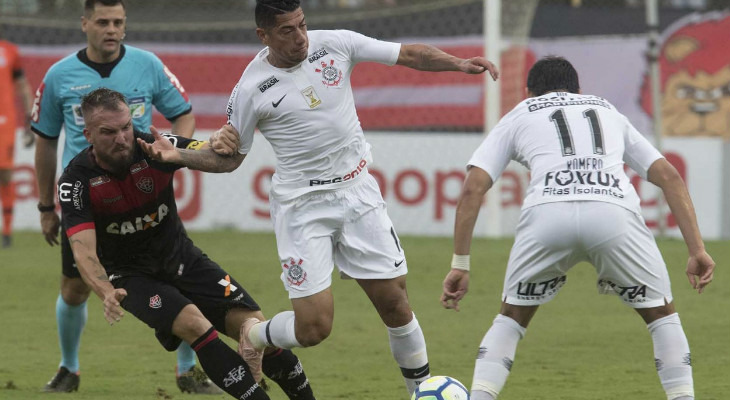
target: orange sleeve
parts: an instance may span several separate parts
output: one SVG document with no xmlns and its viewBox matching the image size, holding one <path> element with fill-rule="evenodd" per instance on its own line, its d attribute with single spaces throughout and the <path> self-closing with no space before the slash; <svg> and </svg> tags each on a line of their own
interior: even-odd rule
<svg viewBox="0 0 730 400">
<path fill-rule="evenodd" d="M 17 46 L 13 45 L 10 45 L 9 48 L 11 56 L 11 61 L 13 76 L 17 76 L 18 73 L 22 74 L 23 72 L 22 65 Z"/>
</svg>

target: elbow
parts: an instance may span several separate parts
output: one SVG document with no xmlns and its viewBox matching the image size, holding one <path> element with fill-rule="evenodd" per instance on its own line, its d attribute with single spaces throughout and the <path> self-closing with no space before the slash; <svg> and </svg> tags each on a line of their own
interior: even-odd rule
<svg viewBox="0 0 730 400">
<path fill-rule="evenodd" d="M 228 162 L 222 165 L 222 170 L 219 172 L 226 173 L 230 173 L 236 170 L 241 164 L 243 160 L 244 159 L 236 156 L 234 156 L 230 158 Z"/>
<path fill-rule="evenodd" d="M 467 198 L 481 198 L 485 195 L 487 191 L 487 187 L 482 185 L 470 184 L 465 184 L 462 190 L 462 197 Z"/>
<path fill-rule="evenodd" d="M 680 185 L 684 185 L 684 181 L 676 168 L 665 159 L 662 158 L 653 163 L 647 172 L 647 180 L 663 190 L 670 187 Z"/>
<path fill-rule="evenodd" d="M 246 156 L 246 154 L 241 154 L 237 152 L 230 158 L 230 162 L 227 165 L 227 170 L 224 172 L 228 173 L 232 172 L 238 168 L 242 163 Z"/>
<path fill-rule="evenodd" d="M 669 187 L 684 185 L 684 182 L 681 176 L 675 167 L 665 161 L 657 168 L 649 171 L 650 173 L 648 177 L 650 182 L 663 189 Z"/>
</svg>

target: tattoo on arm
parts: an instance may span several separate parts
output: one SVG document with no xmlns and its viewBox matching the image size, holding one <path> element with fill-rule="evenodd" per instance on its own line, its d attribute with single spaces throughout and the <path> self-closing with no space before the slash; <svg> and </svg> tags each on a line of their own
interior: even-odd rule
<svg viewBox="0 0 730 400">
<path fill-rule="evenodd" d="M 93 251 L 93 254 L 87 256 L 86 259 L 89 265 L 94 268 L 94 275 L 97 280 L 102 281 L 109 282 L 109 279 L 105 269 L 101 263 L 96 255 L 95 249 L 88 249 L 88 245 L 81 240 L 77 239 L 70 239 L 70 245 L 72 249 L 75 244 L 83 247 L 87 250 Z"/>
<path fill-rule="evenodd" d="M 87 257 L 94 267 L 95 267 L 96 279 L 100 281 L 108 282 L 110 281 L 104 267 L 100 263 L 98 259 L 98 258 L 90 256 L 91 257 Z"/>
<path fill-rule="evenodd" d="M 229 172 L 235 170 L 240 163 L 240 153 L 229 157 L 219 155 L 209 148 L 198 150 L 178 149 L 183 165 L 189 168 L 206 172 Z"/>
</svg>

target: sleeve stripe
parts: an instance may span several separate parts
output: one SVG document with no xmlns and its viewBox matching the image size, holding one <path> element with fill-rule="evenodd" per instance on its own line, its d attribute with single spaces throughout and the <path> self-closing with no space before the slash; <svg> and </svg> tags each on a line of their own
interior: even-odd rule
<svg viewBox="0 0 730 400">
<path fill-rule="evenodd" d="M 49 140 L 58 140 L 59 138 L 59 136 L 49 136 L 42 132 L 38 129 L 34 127 L 31 127 L 31 130 L 38 135 L 43 138 Z"/>
<path fill-rule="evenodd" d="M 168 118 L 166 117 L 167 120 L 171 122 L 173 122 L 178 118 L 183 115 L 184 115 L 188 114 L 192 112 L 192 106 L 190 106 L 187 110 L 172 117 Z"/>
<path fill-rule="evenodd" d="M 94 222 L 86 222 L 88 223 L 83 223 L 79 224 L 67 229 L 66 232 L 67 237 L 71 238 L 70 237 L 79 232 L 84 230 L 95 229 L 95 225 Z"/>
</svg>

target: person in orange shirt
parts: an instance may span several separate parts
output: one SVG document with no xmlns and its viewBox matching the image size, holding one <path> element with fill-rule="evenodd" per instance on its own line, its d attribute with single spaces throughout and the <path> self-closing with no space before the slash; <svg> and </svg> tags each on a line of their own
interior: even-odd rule
<svg viewBox="0 0 730 400">
<path fill-rule="evenodd" d="M 15 94 L 21 95 L 25 111 L 26 121 L 23 142 L 27 148 L 34 143 L 34 136 L 28 127 L 33 104 L 33 99 L 30 86 L 22 70 L 18 51 L 16 46 L 0 38 L 0 202 L 2 206 L 2 247 L 9 247 L 11 243 L 12 221 L 15 196 L 14 187 L 12 183 L 12 175 L 14 160 L 14 149 L 17 124 L 16 119 Z"/>
</svg>

